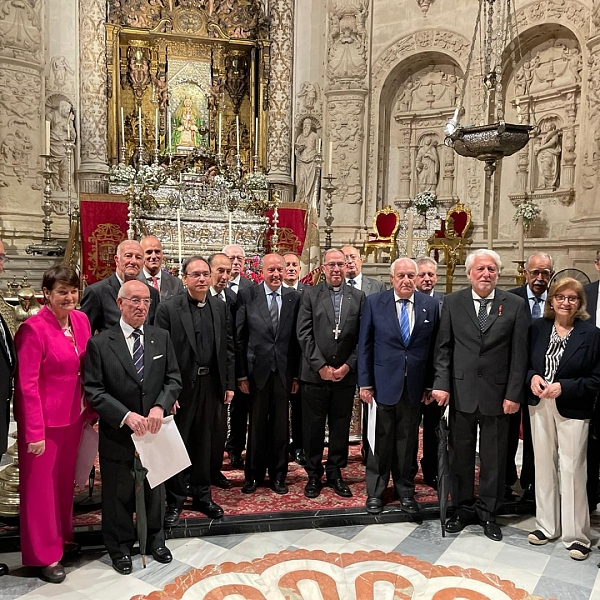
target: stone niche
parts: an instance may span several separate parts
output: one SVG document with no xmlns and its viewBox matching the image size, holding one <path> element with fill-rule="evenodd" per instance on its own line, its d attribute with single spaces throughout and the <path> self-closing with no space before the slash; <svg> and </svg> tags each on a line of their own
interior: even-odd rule
<svg viewBox="0 0 600 600">
<path fill-rule="evenodd" d="M 452 115 L 461 93 L 463 73 L 450 57 L 437 53 L 424 53 L 412 57 L 409 64 L 400 64 L 396 75 L 386 82 L 381 98 L 387 98 L 388 107 L 385 111 L 388 116 L 383 125 L 389 130 L 383 133 L 383 138 L 388 140 L 385 151 L 383 180 L 384 204 L 393 204 L 405 209 L 417 193 L 425 191 L 435 192 L 442 206 L 451 204 L 456 197 L 455 173 L 456 169 L 456 156 L 452 149 L 444 146 L 443 126 Z"/>
<path fill-rule="evenodd" d="M 507 68 L 509 75 L 506 91 L 506 120 L 515 123 L 521 121 L 535 126 L 532 139 L 520 152 L 503 160 L 498 172 L 500 195 L 498 218 L 500 238 L 514 238 L 513 215 L 516 207 L 527 199 L 538 204 L 542 211 L 541 217 L 535 221 L 530 232 L 530 237 L 554 237 L 563 233 L 565 223 L 576 214 L 574 204 L 576 197 L 575 176 L 578 163 L 583 164 L 576 152 L 580 125 L 580 110 L 583 57 L 578 41 L 568 29 L 557 25 L 543 25 L 523 32 L 521 36 L 522 57 Z"/>
</svg>

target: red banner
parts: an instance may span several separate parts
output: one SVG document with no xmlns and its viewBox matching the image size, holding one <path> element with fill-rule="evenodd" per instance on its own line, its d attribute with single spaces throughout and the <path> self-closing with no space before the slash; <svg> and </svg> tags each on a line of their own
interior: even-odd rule
<svg viewBox="0 0 600 600">
<path fill-rule="evenodd" d="M 306 203 L 282 203 L 278 209 L 278 249 L 279 253 L 291 252 L 301 256 L 306 234 L 305 227 Z M 272 227 L 267 231 L 266 240 L 266 249 L 271 252 L 271 243 L 273 216 L 273 210 L 266 212 Z"/>
<path fill-rule="evenodd" d="M 81 213 L 82 267 L 82 275 L 88 285 L 110 276 L 115 270 L 114 258 L 118 244 L 127 237 L 127 226 L 128 204 L 124 196 L 104 194 L 80 194 Z"/>
</svg>

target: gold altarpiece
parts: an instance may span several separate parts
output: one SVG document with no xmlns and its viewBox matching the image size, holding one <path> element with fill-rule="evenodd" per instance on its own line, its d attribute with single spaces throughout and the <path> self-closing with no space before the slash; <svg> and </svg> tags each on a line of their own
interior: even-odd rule
<svg viewBox="0 0 600 600">
<path fill-rule="evenodd" d="M 255 153 L 259 164 L 264 165 L 266 150 L 268 87 L 270 68 L 270 47 L 268 25 L 259 0 L 111 0 L 106 28 L 108 80 L 108 155 L 111 163 L 135 161 L 141 145 L 149 163 L 157 156 L 182 155 L 203 147 L 215 154 L 219 154 L 219 137 L 223 164 L 234 165 L 237 152 L 236 116 L 239 118 L 239 148 L 244 171 L 252 170 Z"/>
</svg>

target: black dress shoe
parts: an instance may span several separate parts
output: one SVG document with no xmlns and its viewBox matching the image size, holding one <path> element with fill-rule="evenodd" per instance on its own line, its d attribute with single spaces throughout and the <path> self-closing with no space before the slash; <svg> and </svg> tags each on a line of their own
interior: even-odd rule
<svg viewBox="0 0 600 600">
<path fill-rule="evenodd" d="M 321 480 L 315 477 L 310 477 L 305 487 L 304 491 L 304 495 L 308 498 L 314 498 L 318 497 L 322 489 L 322 485 Z"/>
<path fill-rule="evenodd" d="M 112 565 L 115 570 L 122 575 L 126 575 L 131 574 L 132 570 L 132 561 L 130 556 L 127 555 L 113 558 L 112 559 Z"/>
<path fill-rule="evenodd" d="M 277 480 L 273 482 L 272 481 L 271 488 L 274 492 L 278 494 L 283 495 L 287 494 L 289 491 L 289 489 L 285 481 L 277 481 Z"/>
<path fill-rule="evenodd" d="M 66 577 L 65 571 L 63 566 L 60 562 L 53 566 L 46 566 L 41 568 L 40 574 L 40 578 L 46 582 L 58 584 L 63 582 Z"/>
<path fill-rule="evenodd" d="M 241 456 L 235 454 L 231 454 L 229 455 L 230 459 L 230 464 L 231 468 L 236 469 L 243 469 L 244 467 L 244 462 Z"/>
<path fill-rule="evenodd" d="M 192 509 L 203 513 L 207 516 L 212 519 L 217 519 L 223 517 L 224 513 L 223 509 L 217 504 L 213 500 L 208 501 L 194 501 Z"/>
<path fill-rule="evenodd" d="M 419 514 L 419 504 L 414 498 L 410 497 L 404 497 L 399 500 L 400 509 L 409 514 Z"/>
<path fill-rule="evenodd" d="M 494 541 L 501 541 L 503 537 L 501 529 L 499 525 L 493 520 L 489 520 L 482 523 L 483 528 L 485 536 Z"/>
<path fill-rule="evenodd" d="M 258 484 L 257 480 L 247 480 L 244 484 L 242 488 L 241 492 L 245 494 L 252 494 L 257 491 Z"/>
<path fill-rule="evenodd" d="M 463 530 L 463 529 L 472 522 L 470 520 L 460 513 L 454 514 L 454 516 L 447 520 L 445 527 L 446 531 L 450 533 L 457 533 Z"/>
<path fill-rule="evenodd" d="M 373 514 L 378 514 L 382 512 L 383 506 L 382 500 L 380 498 L 376 497 L 369 496 L 366 502 L 366 509 L 368 513 Z"/>
<path fill-rule="evenodd" d="M 233 486 L 233 482 L 226 477 L 221 473 L 220 476 L 215 477 L 212 481 L 212 485 L 213 485 L 222 489 L 231 489 Z"/>
<path fill-rule="evenodd" d="M 342 497 L 352 497 L 353 495 L 350 489 L 341 477 L 336 479 L 328 479 L 326 485 L 334 490 L 336 494 Z"/>
<path fill-rule="evenodd" d="M 182 511 L 182 509 L 175 507 L 167 507 L 165 514 L 164 521 L 164 526 L 168 528 L 174 527 L 178 525 L 180 519 L 180 515 Z"/>
<path fill-rule="evenodd" d="M 305 454 L 303 450 L 296 450 L 294 454 L 294 459 L 296 463 L 300 466 L 306 466 L 306 461 Z"/>
<path fill-rule="evenodd" d="M 172 562 L 173 557 L 170 550 L 166 547 L 162 547 L 155 549 L 151 550 L 151 553 L 155 561 L 165 564 Z"/>
<path fill-rule="evenodd" d="M 9 569 L 7 565 L 3 563 L 0 563 L 0 576 L 3 576 L 8 574 L 9 573 Z"/>
</svg>

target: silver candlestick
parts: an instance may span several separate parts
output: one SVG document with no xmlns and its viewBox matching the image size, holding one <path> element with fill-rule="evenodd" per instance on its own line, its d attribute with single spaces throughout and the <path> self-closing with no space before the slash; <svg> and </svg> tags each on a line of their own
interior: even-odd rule
<svg viewBox="0 0 600 600">
<path fill-rule="evenodd" d="M 332 247 L 332 236 L 333 230 L 332 225 L 334 218 L 332 212 L 332 194 L 338 188 L 333 185 L 333 180 L 336 178 L 329 174 L 323 178 L 327 182 L 322 184 L 322 188 L 326 194 L 324 201 L 325 211 L 325 215 L 324 219 L 326 224 L 325 233 L 326 235 L 325 244 L 326 251 Z"/>
<path fill-rule="evenodd" d="M 41 172 L 44 178 L 45 183 L 43 192 L 44 198 L 42 205 L 42 210 L 44 214 L 42 221 L 44 224 L 44 231 L 42 243 L 29 245 L 26 249 L 26 253 L 31 254 L 39 254 L 47 256 L 63 256 L 65 249 L 62 245 L 52 241 L 51 228 L 52 221 L 51 216 L 53 209 L 52 198 L 51 180 L 54 173 L 50 165 L 51 154 L 43 154 L 39 156 L 44 160 L 44 170 Z"/>
</svg>

